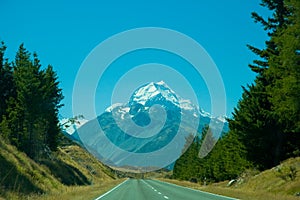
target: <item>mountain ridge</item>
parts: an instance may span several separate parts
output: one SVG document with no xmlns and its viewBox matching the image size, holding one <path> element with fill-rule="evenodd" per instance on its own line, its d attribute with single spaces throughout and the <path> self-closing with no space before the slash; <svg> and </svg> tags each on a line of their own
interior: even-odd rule
<svg viewBox="0 0 300 200">
<path fill-rule="evenodd" d="M 209 124 L 212 130 L 216 131 L 215 137 L 219 137 L 218 132 L 222 131 L 226 132 L 228 128 L 227 123 L 223 129 L 224 119 L 215 118 L 195 105 L 189 99 L 184 99 L 178 96 L 165 82 L 161 81 L 156 83 L 153 82 L 143 85 L 135 90 L 127 103 L 117 103 L 110 106 L 100 115 L 96 118 L 85 123 L 77 129 L 75 128 L 75 132 L 71 136 L 103 162 L 112 167 L 122 167 L 124 166 L 149 169 L 162 168 L 170 165 L 185 151 L 185 147 L 191 142 L 188 138 L 199 136 L 201 137 L 202 129 Z M 145 155 L 155 154 L 151 159 L 145 160 L 141 158 L 137 158 L 138 154 Z M 163 152 L 166 148 L 169 152 Z M 149 166 L 149 160 L 151 160 L 151 166 Z"/>
</svg>

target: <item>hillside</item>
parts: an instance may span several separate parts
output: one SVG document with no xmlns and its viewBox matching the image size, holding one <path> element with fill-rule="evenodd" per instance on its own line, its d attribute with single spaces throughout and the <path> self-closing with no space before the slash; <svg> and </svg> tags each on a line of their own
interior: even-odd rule
<svg viewBox="0 0 300 200">
<path fill-rule="evenodd" d="M 300 157 L 295 158 L 291 158 L 283 162 L 279 165 L 273 168 L 251 176 L 251 172 L 248 178 L 246 173 L 232 186 L 238 189 L 256 192 L 262 192 L 262 191 L 271 193 L 277 195 L 300 196 Z"/>
<path fill-rule="evenodd" d="M 230 184 L 229 185 L 230 180 L 222 182 L 210 184 L 204 186 L 202 182 L 200 183 L 193 183 L 186 181 L 182 181 L 167 179 L 163 179 L 164 181 L 168 181 L 176 184 L 209 192 L 233 197 L 240 199 L 259 200 L 263 200 L 269 198 L 276 200 L 284 200 L 282 199 L 291 200 L 296 200 L 300 198 L 300 157 L 295 158 L 291 158 L 283 162 L 279 165 L 271 169 L 266 170 L 262 172 L 257 171 L 253 170 L 249 170 L 244 173 L 237 179 Z"/>
<path fill-rule="evenodd" d="M 39 193 L 40 194 L 58 193 L 70 186 L 90 185 L 110 181 L 114 179 L 114 175 L 111 169 L 105 166 L 83 149 L 80 147 L 75 145 L 60 147 L 57 152 L 53 153 L 48 159 L 40 160 L 39 163 L 35 162 L 25 154 L 19 151 L 13 146 L 7 144 L 2 140 L 0 138 L 0 198 L 9 199 L 15 199 Z"/>
</svg>

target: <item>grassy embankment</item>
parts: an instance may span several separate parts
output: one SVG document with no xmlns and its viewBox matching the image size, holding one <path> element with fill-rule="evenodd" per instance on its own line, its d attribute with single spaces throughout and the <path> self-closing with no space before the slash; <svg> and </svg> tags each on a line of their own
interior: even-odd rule
<svg viewBox="0 0 300 200">
<path fill-rule="evenodd" d="M 122 181 L 116 179 L 113 171 L 109 168 L 105 166 L 87 152 L 78 146 L 72 145 L 59 148 L 57 152 L 48 159 L 40 160 L 39 162 L 35 162 L 23 153 L 18 151 L 15 147 L 7 144 L 2 140 L 0 138 L 0 199 L 34 199 L 38 200 L 65 199 L 92 199 L 100 195 Z"/>
<path fill-rule="evenodd" d="M 232 197 L 240 199 L 249 200 L 263 200 L 267 199 L 278 200 L 300 200 L 300 196 L 296 196 L 297 192 L 300 195 L 300 157 L 296 158 L 292 158 L 285 161 L 280 165 L 271 169 L 259 173 L 249 171 L 243 174 L 237 182 L 230 186 L 228 186 L 228 181 L 212 184 L 205 186 L 198 183 L 193 183 L 186 181 L 181 181 L 169 179 L 160 179 L 165 181 L 179 185 L 213 193 Z"/>
</svg>

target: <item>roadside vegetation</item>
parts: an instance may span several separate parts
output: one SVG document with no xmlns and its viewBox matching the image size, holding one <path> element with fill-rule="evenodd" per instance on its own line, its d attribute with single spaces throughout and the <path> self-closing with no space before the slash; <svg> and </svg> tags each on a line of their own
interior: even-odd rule
<svg viewBox="0 0 300 200">
<path fill-rule="evenodd" d="M 72 145 L 61 147 L 54 153 L 52 155 L 51 159 L 45 160 L 41 160 L 37 162 L 28 157 L 25 153 L 18 151 L 14 146 L 6 144 L 3 140 L 0 140 L 0 173 L 1 181 L 0 196 L 5 199 L 34 199 L 59 199 L 71 199 L 69 197 L 79 196 L 76 199 L 83 199 L 88 195 L 98 196 L 121 181 L 121 179 L 116 180 L 114 171 L 104 165 L 91 155 L 87 151 L 76 145 Z M 83 191 L 90 191 L 90 194 L 84 194 Z"/>
<path fill-rule="evenodd" d="M 56 193 L 56 198 L 60 195 L 67 193 L 74 193 L 78 188 L 78 192 L 88 189 L 85 186 L 93 185 L 93 187 L 104 188 L 91 194 L 101 193 L 101 191 L 110 186 L 110 181 L 114 181 L 115 177 L 113 170 L 105 166 L 95 158 L 82 148 L 70 140 L 61 133 L 58 116 L 58 111 L 62 104 L 60 103 L 63 98 L 62 91 L 59 87 L 59 83 L 58 78 L 51 65 L 45 67 L 41 66 L 40 61 L 36 53 L 31 54 L 26 50 L 24 45 L 21 44 L 13 61 L 5 57 L 6 45 L 2 42 L 0 45 L 0 159 L 0 197 L 7 199 L 26 199 L 41 196 L 46 199 Z"/>
<path fill-rule="evenodd" d="M 64 187 L 58 192 L 52 192 L 48 194 L 40 195 L 33 195 L 25 199 L 40 200 L 58 200 L 56 199 L 65 200 L 80 200 L 95 199 L 106 192 L 110 190 L 117 185 L 124 181 L 124 179 L 119 179 L 115 180 L 111 180 L 103 181 L 99 183 L 93 185 L 85 186 L 78 186 Z"/>
<path fill-rule="evenodd" d="M 222 195 L 236 198 L 240 199 L 251 200 L 253 199 L 258 200 L 264 200 L 269 198 L 276 200 L 296 200 L 300 198 L 300 175 L 296 173 L 300 171 L 300 157 L 295 158 L 291 158 L 283 162 L 279 165 L 267 170 L 260 172 L 257 170 L 248 170 L 243 173 L 233 181 L 229 180 L 216 183 L 206 184 L 206 186 L 204 182 L 193 183 L 189 181 L 183 181 L 172 179 L 160 178 L 160 180 L 187 187 Z"/>
<path fill-rule="evenodd" d="M 257 75 L 254 83 L 243 87 L 243 94 L 232 114 L 232 118 L 228 120 L 230 130 L 219 139 L 211 152 L 205 158 L 199 158 L 200 146 L 212 143 L 216 140 L 206 127 L 203 131 L 203 138 L 195 138 L 192 144 L 182 156 L 176 161 L 171 178 L 183 181 L 197 182 L 203 185 L 212 185 L 203 189 L 211 191 L 218 190 L 232 192 L 228 187 L 212 187 L 218 182 L 232 180 L 237 193 L 249 193 L 249 198 L 245 196 L 239 197 L 243 199 L 259 199 L 260 194 L 276 199 L 282 199 L 276 195 L 300 195 L 299 169 L 300 143 L 300 45 L 300 0 L 262 0 L 261 5 L 270 11 L 271 15 L 265 18 L 254 12 L 252 14 L 254 21 L 262 26 L 269 38 L 265 43 L 265 48 L 261 49 L 248 45 L 249 49 L 260 58 L 248 66 Z M 239 180 L 247 181 L 239 185 Z M 280 165 L 284 160 L 286 164 Z"/>
<path fill-rule="evenodd" d="M 196 138 L 193 143 L 175 164 L 173 177 L 177 179 L 188 180 L 192 178 L 198 181 L 203 181 L 216 182 L 236 178 L 245 170 L 253 168 L 259 170 L 269 169 L 279 164 L 283 161 L 289 158 L 300 156 L 300 52 L 300 1 L 296 0 L 262 0 L 262 6 L 268 8 L 272 14 L 267 20 L 256 13 L 252 13 L 255 22 L 259 22 L 267 33 L 270 39 L 265 42 L 265 49 L 259 49 L 252 46 L 248 45 L 249 49 L 255 53 L 261 59 L 252 61 L 254 62 L 248 66 L 257 74 L 255 81 L 250 85 L 243 87 L 244 92 L 238 104 L 234 110 L 232 119 L 228 119 L 230 131 L 220 138 L 211 152 L 205 157 L 200 159 L 198 156 L 200 146 L 212 143 L 215 139 L 212 133 L 210 133 L 206 127 L 203 131 L 203 139 Z M 205 136 L 206 143 L 202 143 Z"/>
</svg>

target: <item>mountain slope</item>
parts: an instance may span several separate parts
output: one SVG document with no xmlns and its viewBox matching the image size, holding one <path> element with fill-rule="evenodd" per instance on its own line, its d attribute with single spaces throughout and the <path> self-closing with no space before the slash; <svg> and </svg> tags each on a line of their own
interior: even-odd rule
<svg viewBox="0 0 300 200">
<path fill-rule="evenodd" d="M 106 109 L 106 111 L 95 119 L 86 123 L 77 130 L 72 136 L 82 143 L 91 152 L 103 162 L 114 167 L 122 167 L 127 166 L 141 168 L 158 168 L 165 167 L 175 161 L 188 145 L 190 136 L 201 136 L 202 129 L 209 124 L 216 137 L 223 131 L 227 131 L 228 127 L 226 122 L 224 127 L 224 118 L 214 118 L 187 100 L 180 97 L 162 81 L 155 83 L 150 83 L 142 86 L 135 91 L 128 102 L 123 104 L 115 104 Z M 139 158 L 138 154 L 147 155 L 147 159 Z"/>
</svg>

